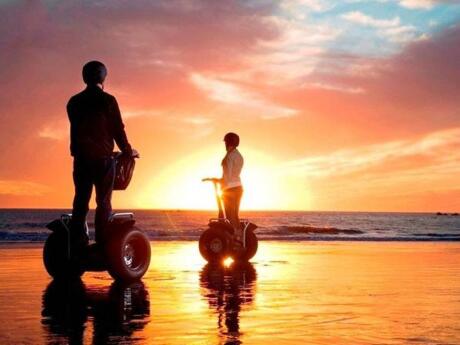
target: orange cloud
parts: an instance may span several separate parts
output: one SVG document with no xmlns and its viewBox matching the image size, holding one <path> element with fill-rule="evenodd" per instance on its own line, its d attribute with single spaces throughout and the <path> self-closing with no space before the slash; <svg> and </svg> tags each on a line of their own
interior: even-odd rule
<svg viewBox="0 0 460 345">
<path fill-rule="evenodd" d="M 31 182 L 27 181 L 9 180 L 0 180 L 0 195 L 23 196 L 41 196 L 46 194 L 49 192 L 50 188 L 46 186 L 39 183 Z"/>
<path fill-rule="evenodd" d="M 459 119 L 458 81 L 460 77 L 460 28 L 456 24 L 423 40 L 405 40 L 400 53 L 385 57 L 361 55 L 344 51 L 335 45 L 344 35 L 344 29 L 331 22 L 314 22 L 310 17 L 313 13 L 327 9 L 327 4 L 316 1 L 254 2 L 223 1 L 87 2 L 58 2 L 51 5 L 38 2 L 2 3 L 0 63 L 3 67 L 0 89 L 0 109 L 1 123 L 0 206 L 70 206 L 72 198 L 71 159 L 68 148 L 68 128 L 65 105 L 69 97 L 83 88 L 80 72 L 83 63 L 94 58 L 103 60 L 110 70 L 105 89 L 117 97 L 123 113 L 129 138 L 142 155 L 133 184 L 123 195 L 115 195 L 115 204 L 124 207 L 134 205 L 147 184 L 154 185 L 159 171 L 164 171 L 196 152 L 222 152 L 222 134 L 230 130 L 241 133 L 242 145 L 250 150 L 265 152 L 275 163 L 263 167 L 277 172 L 275 180 L 290 175 L 286 195 L 298 193 L 289 208 L 366 209 L 368 205 L 374 209 L 415 209 L 423 206 L 430 193 L 436 193 L 441 206 L 457 194 L 453 176 L 458 174 L 457 142 Z M 413 30 L 396 15 L 385 20 L 370 17 L 358 12 L 346 16 L 356 25 L 370 26 L 390 38 L 414 34 Z M 399 1 L 406 7 L 427 7 L 432 1 Z M 406 206 L 388 196 L 388 187 L 405 202 Z M 379 200 L 371 205 L 364 200 Z M 36 197 L 27 197 L 28 189 Z"/>
<path fill-rule="evenodd" d="M 303 173 L 307 176 L 318 177 L 329 177 L 342 175 L 364 171 L 377 165 L 391 167 L 390 171 L 395 174 L 401 173 L 392 166 L 391 162 L 398 159 L 408 159 L 412 156 L 417 156 L 417 159 L 410 168 L 426 169 L 427 173 L 430 165 L 435 166 L 436 169 L 448 173 L 453 173 L 460 172 L 460 154 L 455 153 L 460 147 L 460 127 L 452 129 L 434 132 L 419 138 L 410 140 L 408 139 L 383 143 L 362 147 L 348 149 L 344 149 L 326 154 L 327 155 L 310 157 L 294 161 L 288 163 L 287 167 Z M 422 155 L 430 158 L 429 163 L 421 158 Z"/>
<path fill-rule="evenodd" d="M 193 84 L 207 93 L 209 98 L 218 102 L 229 104 L 243 108 L 248 108 L 263 119 L 269 119 L 289 117 L 298 114 L 297 110 L 277 105 L 266 99 L 261 95 L 253 91 L 244 90 L 243 88 L 232 83 L 194 73 L 190 78 Z"/>
</svg>

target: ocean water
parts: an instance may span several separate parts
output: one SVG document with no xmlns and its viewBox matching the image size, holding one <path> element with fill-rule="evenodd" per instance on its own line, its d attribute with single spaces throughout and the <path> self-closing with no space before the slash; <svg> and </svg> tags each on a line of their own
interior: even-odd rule
<svg viewBox="0 0 460 345">
<path fill-rule="evenodd" d="M 249 219 L 258 226 L 256 232 L 260 240 L 312 241 L 423 241 L 460 241 L 460 216 L 452 215 L 438 215 L 434 213 L 378 213 L 356 212 L 293 212 L 271 211 L 256 211 L 252 212 L 242 212 L 240 216 Z M 197 240 L 202 232 L 207 228 L 208 219 L 215 216 L 215 212 L 205 211 L 171 211 L 149 210 L 135 210 L 136 226 L 146 232 L 151 240 Z M 0 242 L 40 242 L 45 240 L 50 231 L 46 229 L 46 224 L 69 210 L 43 209 L 0 209 Z M 90 212 L 88 219 L 91 236 L 93 224 L 94 214 Z"/>
<path fill-rule="evenodd" d="M 263 241 L 253 262 L 228 267 L 206 263 L 198 253 L 196 241 L 154 241 L 152 245 L 152 258 L 149 269 L 141 282 L 128 283 L 114 282 L 106 272 L 86 272 L 81 280 L 51 280 L 44 271 L 41 245 L 0 246 L 0 344 L 93 344 L 134 345 L 157 344 L 179 345 L 186 344 L 216 344 L 289 345 L 296 344 L 423 345 L 460 344 L 460 242 L 339 242 Z"/>
</svg>

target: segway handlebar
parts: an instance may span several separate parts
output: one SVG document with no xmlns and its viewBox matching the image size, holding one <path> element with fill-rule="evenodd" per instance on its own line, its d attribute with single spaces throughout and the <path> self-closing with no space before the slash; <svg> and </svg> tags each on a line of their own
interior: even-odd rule
<svg viewBox="0 0 460 345">
<path fill-rule="evenodd" d="M 203 177 L 202 182 L 212 182 L 214 185 L 215 194 L 216 202 L 218 206 L 219 216 L 219 218 L 221 218 L 221 214 L 225 220 L 226 216 L 225 210 L 222 203 L 222 200 L 219 193 L 219 187 L 221 183 L 221 179 L 217 178 L 204 178 Z"/>
<path fill-rule="evenodd" d="M 140 155 L 138 151 L 134 149 L 132 149 L 130 157 L 139 159 L 140 157 Z M 113 157 L 116 158 L 123 156 L 126 156 L 127 154 L 123 152 L 115 151 L 117 152 L 113 152 Z"/>
<path fill-rule="evenodd" d="M 204 178 L 203 177 L 202 182 L 213 182 L 215 184 L 220 184 L 220 179 L 218 178 Z"/>
</svg>

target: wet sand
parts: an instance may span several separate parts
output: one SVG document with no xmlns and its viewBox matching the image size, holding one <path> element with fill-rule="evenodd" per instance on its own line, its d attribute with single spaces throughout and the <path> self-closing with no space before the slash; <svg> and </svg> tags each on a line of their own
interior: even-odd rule
<svg viewBox="0 0 460 345">
<path fill-rule="evenodd" d="M 41 246 L 0 245 L 0 344 L 216 344 L 460 344 L 460 247 L 459 243 L 285 242 L 261 242 L 259 251 L 252 264 L 227 268 L 209 266 L 199 257 L 196 242 L 152 242 L 152 264 L 142 283 L 125 286 L 113 283 L 106 273 L 86 273 L 81 280 L 62 283 L 51 282 L 42 265 Z"/>
</svg>

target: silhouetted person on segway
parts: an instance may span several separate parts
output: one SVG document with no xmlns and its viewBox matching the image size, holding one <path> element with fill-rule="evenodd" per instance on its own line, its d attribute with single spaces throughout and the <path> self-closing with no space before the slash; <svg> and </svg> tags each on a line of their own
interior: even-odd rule
<svg viewBox="0 0 460 345">
<path fill-rule="evenodd" d="M 94 184 L 96 193 L 96 205 L 95 222 L 96 242 L 101 242 L 104 237 L 104 229 L 112 212 L 111 201 L 115 172 L 115 163 L 112 155 L 114 148 L 114 141 L 123 153 L 132 155 L 133 151 L 128 141 L 118 104 L 114 96 L 104 92 L 104 82 L 107 75 L 107 70 L 103 63 L 96 61 L 91 61 L 84 65 L 82 73 L 83 79 L 87 86 L 83 91 L 71 97 L 67 105 L 67 111 L 71 127 L 71 154 L 74 158 L 73 167 L 73 179 L 75 187 L 70 235 L 71 255 L 76 258 L 87 245 L 89 240 L 86 227 L 86 217 L 89 210 L 89 204 Z"/>
<path fill-rule="evenodd" d="M 240 142 L 238 134 L 230 132 L 225 135 L 224 140 L 227 153 L 222 161 L 222 167 L 223 173 L 221 178 L 205 178 L 201 181 L 208 181 L 213 182 L 215 196 L 219 212 L 218 218 L 211 218 L 208 224 L 208 228 L 203 231 L 199 238 L 198 245 L 200 253 L 205 260 L 214 263 L 231 258 L 235 261 L 240 262 L 245 262 L 253 258 L 257 251 L 258 247 L 258 242 L 257 237 L 254 231 L 258 226 L 246 219 L 239 219 L 239 208 L 243 190 L 240 176 L 244 162 L 243 158 L 237 148 Z"/>
<path fill-rule="evenodd" d="M 240 142 L 240 138 L 236 133 L 230 132 L 224 136 L 225 147 L 227 152 L 221 163 L 222 167 L 223 173 L 221 178 L 212 178 L 204 179 L 219 183 L 222 191 L 222 199 L 224 206 L 226 216 L 233 228 L 234 232 L 234 250 L 242 250 L 243 246 L 243 234 L 240 222 L 239 215 L 240 202 L 243 194 L 243 189 L 240 176 L 242 168 L 243 168 L 244 160 L 237 148 Z M 221 213 L 218 218 L 222 218 Z"/>
</svg>

